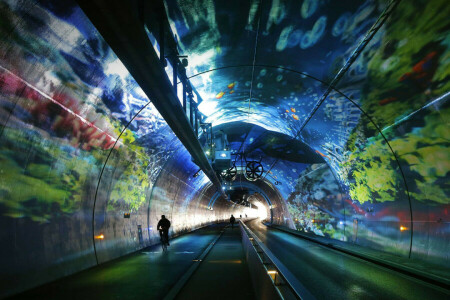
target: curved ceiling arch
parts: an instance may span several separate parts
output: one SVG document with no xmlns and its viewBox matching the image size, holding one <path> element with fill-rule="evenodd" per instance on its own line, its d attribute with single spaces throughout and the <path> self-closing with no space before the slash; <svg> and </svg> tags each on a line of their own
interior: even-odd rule
<svg viewBox="0 0 450 300">
<path fill-rule="evenodd" d="M 251 191 L 259 193 L 265 200 L 269 206 L 270 208 L 273 204 L 270 199 L 265 190 L 265 188 L 271 188 L 271 184 L 272 185 L 269 181 L 265 180 L 258 180 L 257 182 L 241 181 L 237 182 L 236 180 L 225 186 L 234 189 L 238 188 L 242 189 L 245 188 Z M 213 196 L 209 202 L 209 208 L 213 208 L 215 203 L 218 198 L 220 198 L 220 195 L 217 191 Z M 275 187 L 271 189 L 276 193 L 280 200 L 282 197 L 278 192 L 278 191 Z M 262 187 L 259 187 L 257 183 L 261 183 L 262 181 Z M 205 186 L 206 190 L 212 186 Z"/>
<path fill-rule="evenodd" d="M 339 89 L 335 87 L 330 87 L 330 84 L 323 80 L 314 77 L 304 72 L 300 72 L 296 70 L 282 66 L 278 66 L 265 64 L 254 64 L 243 64 L 232 66 L 226 66 L 213 69 L 198 73 L 190 76 L 190 78 L 194 78 L 199 76 L 213 71 L 229 69 L 233 67 L 261 67 L 282 69 L 289 72 L 298 74 L 305 77 L 309 78 L 326 86 L 330 88 L 338 94 L 342 96 L 346 101 L 350 101 L 355 108 L 361 112 L 361 114 L 365 116 L 370 123 L 372 127 L 374 127 L 376 131 L 376 134 L 379 134 L 387 145 L 391 154 L 392 154 L 397 166 L 400 170 L 400 174 L 407 194 L 410 208 L 411 222 L 412 224 L 412 220 L 411 203 L 409 193 L 409 189 L 406 182 L 403 169 L 394 150 L 380 128 L 380 126 L 374 122 L 374 119 L 360 106 L 356 102 L 351 99 L 351 96 L 346 95 L 346 93 Z M 308 124 L 309 119 L 307 119 L 304 125 Z M 253 74 L 252 76 L 252 86 L 253 84 Z M 303 129 L 303 125 L 300 131 Z M 295 137 L 300 134 L 296 134 Z M 322 104 L 320 102 L 319 106 Z"/>
<path fill-rule="evenodd" d="M 411 229 L 413 226 L 413 214 L 410 194 L 404 171 L 398 157 L 392 147 L 389 141 L 383 133 L 380 127 L 368 113 L 349 96 L 335 86 L 332 86 L 327 82 L 312 75 L 288 67 L 265 64 L 241 64 L 239 65 L 232 65 L 219 67 L 196 73 L 188 77 L 190 79 L 209 73 L 229 69 L 247 68 L 256 67 L 270 69 L 278 69 L 295 74 L 302 77 L 311 79 L 327 88 L 331 88 L 335 92 L 349 102 L 360 111 L 363 116 L 371 123 L 376 130 L 377 134 L 379 134 L 386 144 L 390 152 L 393 157 L 400 172 L 400 176 L 405 190 L 409 208 L 410 223 Z M 303 125 L 302 128 L 291 138 L 297 139 L 303 129 L 311 119 L 310 117 Z M 278 157 L 277 160 L 272 163 L 268 171 L 265 173 L 264 178 L 278 162 Z M 410 246 L 412 244 L 412 240 L 413 230 L 411 230 Z M 316 111 L 313 110 L 311 116 L 312 117 Z M 228 123 L 226 122 L 219 125 L 225 125 Z M 323 104 L 322 101 L 319 106 Z M 334 171 L 332 171 L 332 172 L 334 176 Z"/>
<path fill-rule="evenodd" d="M 410 205 L 411 207 L 411 203 L 408 186 L 405 177 L 403 169 L 400 163 L 396 154 L 385 135 L 383 133 L 379 126 L 375 122 L 371 116 L 360 106 L 346 94 L 336 87 L 330 86 L 329 83 L 316 77 L 301 71 L 290 68 L 279 66 L 264 64 L 241 64 L 239 65 L 232 65 L 219 67 L 196 73 L 188 77 L 190 79 L 208 73 L 232 68 L 251 67 L 259 67 L 271 69 L 279 69 L 297 74 L 300 76 L 307 77 L 316 81 L 331 89 L 352 103 L 370 122 L 374 126 L 385 142 L 393 156 L 399 168 L 403 180 Z M 412 221 L 412 209 L 411 212 L 411 223 Z M 297 136 L 300 132 L 296 134 Z"/>
<path fill-rule="evenodd" d="M 380 128 L 374 121 L 367 112 L 363 110 L 360 106 L 347 95 L 336 87 L 332 86 L 327 82 L 318 78 L 307 73 L 290 68 L 279 66 L 264 64 L 242 64 L 238 65 L 234 65 L 224 66 L 203 71 L 187 77 L 189 79 L 195 78 L 195 77 L 212 72 L 218 71 L 226 69 L 246 67 L 259 67 L 271 69 L 278 69 L 286 71 L 297 74 L 303 77 L 307 77 L 316 81 L 322 84 L 326 87 L 330 87 L 331 89 L 339 94 L 358 108 L 369 120 L 376 128 L 378 132 L 384 136 Z M 177 84 L 181 84 L 180 80 Z"/>
<path fill-rule="evenodd" d="M 440 0 L 425 3 L 402 1 L 357 59 L 333 92 L 339 95 L 339 103 L 333 100 L 325 101 L 301 134 L 311 146 L 330 156 L 333 168 L 342 163 L 347 170 L 335 174 L 344 181 L 353 203 L 366 209 L 370 206 L 386 208 L 391 202 L 402 215 L 393 216 L 394 219 L 410 225 L 410 229 L 409 250 L 411 256 L 413 221 L 423 217 L 417 210 L 430 200 L 440 204 L 445 195 L 444 190 L 445 175 L 418 171 L 418 164 L 431 151 L 442 153 L 446 150 L 431 146 L 435 135 L 446 141 L 435 129 L 442 127 L 448 108 L 437 106 L 411 116 L 411 112 L 417 112 L 448 91 L 445 72 L 447 47 L 445 36 L 447 20 L 445 13 L 446 3 Z M 205 95 L 218 96 L 221 103 L 230 100 L 227 86 L 240 79 L 238 89 L 248 80 L 254 80 L 249 66 L 244 77 L 239 72 L 229 72 L 225 65 L 250 65 L 262 63 L 305 71 L 322 80 L 330 82 L 336 72 L 373 27 L 386 8 L 387 1 L 357 1 L 337 3 L 315 1 L 318 5 L 313 11 L 303 14 L 302 1 L 262 2 L 254 1 L 255 7 L 241 6 L 237 7 L 213 0 L 195 4 L 195 9 L 172 1 L 166 7 L 171 27 L 177 35 L 181 51 L 190 57 L 190 75 L 220 66 L 224 74 L 211 76 L 203 75 L 208 81 Z M 432 196 L 424 187 L 438 186 L 438 196 Z M 287 99 L 276 114 L 292 107 Z M 422 169 L 431 169 L 436 163 L 429 159 Z M 281 95 L 288 97 L 293 88 L 288 80 L 287 93 Z M 252 108 L 261 109 L 257 99 L 255 106 L 252 98 Z M 328 106 L 337 109 L 326 115 Z M 358 214 L 359 208 L 349 208 L 354 214 Z M 330 149 L 338 149 L 344 152 L 331 153 Z M 413 217 L 411 200 L 416 211 Z M 260 21 L 262 26 L 259 30 L 255 27 Z M 324 116 L 330 117 L 324 125 Z M 355 122 L 352 112 L 358 115 Z M 248 107 L 240 106 L 246 113 Z M 234 109 L 239 105 L 229 105 Z M 340 107 L 344 112 L 339 115 Z"/>
<path fill-rule="evenodd" d="M 258 193 L 261 194 L 266 201 L 269 206 L 273 205 L 263 188 L 258 187 L 255 183 L 247 182 L 242 182 L 242 181 L 238 183 L 236 182 L 232 182 L 231 185 L 232 188 L 240 187 L 241 188 L 247 188 L 250 190 Z M 268 183 L 263 181 L 265 185 L 268 185 Z"/>
</svg>

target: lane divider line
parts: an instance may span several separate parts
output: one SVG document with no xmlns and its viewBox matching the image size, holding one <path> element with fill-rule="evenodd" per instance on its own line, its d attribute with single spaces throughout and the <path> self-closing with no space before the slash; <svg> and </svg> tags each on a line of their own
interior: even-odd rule
<svg viewBox="0 0 450 300">
<path fill-rule="evenodd" d="M 200 256 L 193 260 L 194 263 L 190 266 L 188 270 L 182 275 L 175 285 L 174 285 L 163 299 L 164 300 L 171 300 L 175 299 L 178 294 L 181 290 L 186 284 L 198 268 L 202 262 L 209 253 L 213 247 L 218 241 L 222 236 L 225 230 L 230 225 L 227 225 L 222 229 L 220 233 L 208 246 L 200 255 Z"/>
</svg>

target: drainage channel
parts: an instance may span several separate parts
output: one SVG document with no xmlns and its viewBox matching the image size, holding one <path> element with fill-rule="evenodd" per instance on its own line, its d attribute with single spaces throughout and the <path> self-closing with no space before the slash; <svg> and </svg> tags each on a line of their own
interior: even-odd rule
<svg viewBox="0 0 450 300">
<path fill-rule="evenodd" d="M 246 254 L 247 262 L 251 272 L 250 272 L 255 293 L 258 299 L 294 299 L 311 300 L 315 298 L 275 256 L 245 224 L 244 222 L 240 221 L 240 225 L 242 236 L 242 243 Z"/>
</svg>

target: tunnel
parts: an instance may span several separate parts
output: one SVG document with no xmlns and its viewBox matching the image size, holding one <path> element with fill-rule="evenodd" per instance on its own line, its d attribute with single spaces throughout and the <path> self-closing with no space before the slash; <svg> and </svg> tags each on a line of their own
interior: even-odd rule
<svg viewBox="0 0 450 300">
<path fill-rule="evenodd" d="M 450 80 L 450 6 L 446 0 L 227 0 L 0 0 L 0 299 L 440 299 L 450 299 Z M 158 230 L 162 214 L 171 222 L 167 250 Z"/>
</svg>

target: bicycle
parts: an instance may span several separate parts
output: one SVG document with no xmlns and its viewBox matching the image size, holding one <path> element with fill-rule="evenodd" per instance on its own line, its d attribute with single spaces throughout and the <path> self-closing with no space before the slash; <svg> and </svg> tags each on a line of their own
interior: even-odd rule
<svg viewBox="0 0 450 300">
<path fill-rule="evenodd" d="M 167 241 L 166 237 L 163 233 L 159 235 L 162 237 L 160 238 L 162 239 L 160 239 L 163 252 L 166 252 L 167 250 L 168 241 Z M 161 232 L 162 232 L 162 230 L 158 230 Z"/>
</svg>

